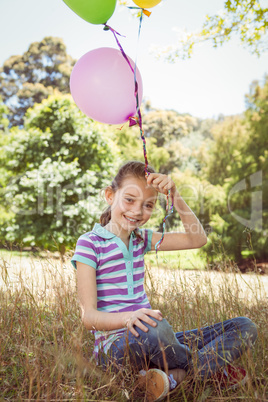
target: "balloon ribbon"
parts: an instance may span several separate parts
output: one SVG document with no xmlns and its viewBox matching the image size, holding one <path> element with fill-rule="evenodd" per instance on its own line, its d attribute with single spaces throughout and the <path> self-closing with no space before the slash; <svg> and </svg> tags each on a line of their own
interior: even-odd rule
<svg viewBox="0 0 268 402">
<path fill-rule="evenodd" d="M 145 175 L 146 179 L 149 176 L 150 172 L 148 172 L 148 161 L 146 147 L 146 142 L 144 134 L 144 131 L 142 127 L 142 117 L 140 109 L 138 94 L 138 84 L 136 76 L 136 68 L 137 64 L 135 60 L 135 65 L 134 70 L 117 37 L 118 36 L 123 36 L 107 24 L 104 24 L 104 30 L 110 30 L 113 34 L 115 39 L 122 54 L 129 66 L 134 75 L 135 91 L 136 104 L 137 112 L 138 116 L 133 117 L 129 117 L 129 125 L 130 127 L 138 124 L 140 129 L 140 135 L 143 142 L 143 149 L 145 164 Z M 166 220 L 173 212 L 173 208 L 174 204 L 173 196 L 171 196 L 171 205 L 169 208 L 169 202 L 171 193 L 169 189 L 167 196 L 166 197 L 166 215 L 163 221 L 163 226 L 161 239 L 155 244 L 156 255 L 162 242 L 163 242 L 165 232 Z M 148 16 L 151 14 L 149 11 L 142 9 L 143 12 L 141 14 L 139 24 L 138 38 L 139 38 L 141 29 L 143 13 Z M 138 8 L 136 7 L 128 7 L 131 8 Z"/>
<path fill-rule="evenodd" d="M 138 93 L 138 84 L 136 76 L 136 62 L 134 70 L 130 62 L 119 41 L 116 35 L 123 36 L 106 24 L 104 24 L 104 30 L 110 30 L 113 34 L 121 52 L 123 56 L 127 62 L 130 68 L 134 75 L 135 90 L 136 106 L 138 117 L 130 117 L 129 119 L 129 123 L 130 127 L 136 125 L 134 124 L 139 124 L 141 138 L 143 142 L 143 148 L 145 163 L 145 177 L 147 178 L 149 174 L 148 169 L 148 161 L 146 147 L 146 142 L 144 134 L 144 131 L 142 127 L 142 119 L 139 102 Z M 142 15 L 140 21 L 140 27 L 141 25 Z"/>
<path fill-rule="evenodd" d="M 167 218 L 173 213 L 174 203 L 174 199 L 173 195 L 171 195 L 171 191 L 169 190 L 168 189 L 168 193 L 166 196 L 166 215 L 164 219 L 163 220 L 163 226 L 161 239 L 155 244 L 155 248 L 156 254 L 157 256 L 157 251 L 159 250 L 160 246 L 162 243 L 164 238 L 166 222 Z M 171 199 L 171 205 L 169 208 L 169 200 L 171 196 Z"/>
</svg>

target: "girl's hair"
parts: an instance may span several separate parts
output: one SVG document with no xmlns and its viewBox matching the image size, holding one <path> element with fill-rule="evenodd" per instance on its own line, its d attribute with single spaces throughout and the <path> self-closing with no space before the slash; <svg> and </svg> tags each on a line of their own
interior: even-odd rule
<svg viewBox="0 0 268 402">
<path fill-rule="evenodd" d="M 130 161 L 122 165 L 109 187 L 115 192 L 120 188 L 121 188 L 123 180 L 127 177 L 132 176 L 139 178 L 145 178 L 145 165 L 143 162 L 135 161 Z M 102 214 L 100 218 L 100 222 L 101 226 L 106 226 L 111 218 L 111 206 L 109 206 Z M 150 173 L 155 173 L 155 170 L 151 166 L 147 166 L 147 171 Z M 138 238 L 140 238 L 135 229 L 135 233 Z"/>
</svg>

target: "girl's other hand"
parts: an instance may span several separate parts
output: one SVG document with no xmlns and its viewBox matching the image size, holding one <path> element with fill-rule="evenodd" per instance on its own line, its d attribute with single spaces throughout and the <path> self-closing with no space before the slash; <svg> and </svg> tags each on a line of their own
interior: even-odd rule
<svg viewBox="0 0 268 402">
<path fill-rule="evenodd" d="M 140 321 L 142 321 L 148 324 L 153 327 L 154 327 L 158 326 L 156 322 L 150 318 L 150 316 L 156 319 L 161 321 L 163 317 L 162 318 L 162 313 L 158 310 L 154 310 L 143 308 L 136 311 L 127 313 L 128 315 L 125 320 L 125 325 L 130 332 L 135 336 L 138 337 L 139 333 L 135 330 L 134 326 L 135 326 L 139 328 L 144 332 L 148 332 L 148 328 Z"/>
<path fill-rule="evenodd" d="M 152 186 L 153 187 L 159 192 L 163 194 L 167 195 L 169 190 L 170 190 L 172 195 L 174 195 L 176 191 L 176 187 L 175 184 L 169 176 L 164 174 L 156 173 L 152 173 L 148 176 L 147 180 L 147 184 Z"/>
</svg>

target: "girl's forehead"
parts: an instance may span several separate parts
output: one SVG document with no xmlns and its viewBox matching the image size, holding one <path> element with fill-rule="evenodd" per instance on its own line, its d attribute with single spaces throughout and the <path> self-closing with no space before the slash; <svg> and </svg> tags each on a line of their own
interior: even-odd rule
<svg viewBox="0 0 268 402">
<path fill-rule="evenodd" d="M 146 179 L 135 177 L 128 177 L 123 180 L 121 187 L 122 192 L 125 194 L 129 194 L 138 197 L 142 196 L 143 197 L 157 197 L 157 192 L 152 186 L 148 186 L 147 183 Z"/>
</svg>

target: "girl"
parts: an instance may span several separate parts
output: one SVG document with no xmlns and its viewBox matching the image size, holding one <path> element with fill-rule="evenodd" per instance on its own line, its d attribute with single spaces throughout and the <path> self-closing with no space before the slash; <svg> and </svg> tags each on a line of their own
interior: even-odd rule
<svg viewBox="0 0 268 402">
<path fill-rule="evenodd" d="M 175 333 L 160 311 L 152 309 L 144 289 L 144 253 L 154 250 L 162 235 L 149 229 L 140 229 L 150 218 L 157 200 L 158 193 L 167 194 L 169 190 L 174 200 L 174 207 L 179 214 L 184 227 L 184 232 L 171 232 L 165 234 L 160 250 L 182 250 L 202 247 L 207 241 L 206 235 L 202 226 L 196 216 L 178 193 L 175 184 L 168 176 L 154 172 L 152 168 L 148 168 L 149 174 L 145 178 L 145 166 L 142 162 L 131 161 L 121 167 L 111 185 L 105 189 L 105 198 L 110 207 L 101 215 L 100 224 L 95 224 L 93 230 L 81 236 L 78 240 L 72 263 L 77 270 L 77 285 L 82 314 L 82 321 L 86 328 L 95 332 L 95 345 L 94 354 L 100 364 L 105 367 L 109 364 L 119 367 L 126 363 L 126 358 L 131 365 L 141 371 L 140 382 L 145 387 L 147 400 L 156 401 L 163 399 L 170 389 L 174 388 L 189 373 L 197 375 L 204 379 L 218 374 L 221 383 L 226 382 L 229 386 L 246 378 L 244 369 L 235 369 L 229 363 L 238 358 L 246 348 L 252 345 L 257 336 L 256 326 L 251 320 L 245 317 L 234 318 L 208 327 Z M 194 365 L 193 348 L 197 349 L 198 358 Z"/>
</svg>

